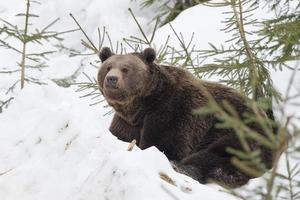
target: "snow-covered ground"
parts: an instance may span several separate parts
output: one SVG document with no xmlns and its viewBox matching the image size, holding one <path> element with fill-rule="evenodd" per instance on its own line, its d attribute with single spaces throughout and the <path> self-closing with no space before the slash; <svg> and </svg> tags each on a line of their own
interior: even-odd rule
<svg viewBox="0 0 300 200">
<path fill-rule="evenodd" d="M 106 110 L 88 106 L 86 100 L 79 99 L 73 91 L 61 88 L 50 82 L 47 86 L 34 86 L 26 87 L 15 100 L 13 104 L 0 117 L 1 142 L 0 149 L 0 165 L 1 173 L 5 173 L 0 178 L 0 192 L 1 200 L 20 199 L 104 199 L 172 199 L 174 194 L 178 199 L 193 199 L 208 195 L 208 199 L 222 198 L 228 196 L 216 190 L 200 184 L 189 178 L 174 172 L 165 156 L 155 148 L 152 148 L 142 151 L 136 147 L 130 153 L 127 149 L 129 144 L 119 141 L 108 132 L 108 127 L 111 117 L 102 117 Z M 176 187 L 161 179 L 159 173 L 163 172 L 175 181 Z"/>
<path fill-rule="evenodd" d="M 70 57 L 63 51 L 51 56 L 47 63 L 50 66 L 41 72 L 27 71 L 47 84 L 42 86 L 28 83 L 23 91 L 16 89 L 13 94 L 15 98 L 9 107 L 0 114 L 0 200 L 69 199 L 87 200 L 100 199 L 126 200 L 169 199 L 236 199 L 222 191 L 215 185 L 202 185 L 188 177 L 177 173 L 172 169 L 165 155 L 153 147 L 142 151 L 135 146 L 131 152 L 127 150 L 128 144 L 118 140 L 108 132 L 108 128 L 112 115 L 104 115 L 111 109 L 103 107 L 104 103 L 90 107 L 91 100 L 87 98 L 79 98 L 79 94 L 75 92 L 76 87 L 63 88 L 58 86 L 50 80 L 71 76 L 80 66 L 87 66 L 80 71 L 85 71 L 91 75 L 96 74 L 97 69 L 87 65 L 98 57 Z M 32 5 L 33 12 L 41 16 L 32 22 L 37 27 L 43 27 L 58 17 L 62 18 L 52 29 L 59 31 L 67 30 L 76 28 L 74 21 L 70 18 L 69 13 L 73 13 L 89 35 L 96 41 L 97 37 L 97 27 L 106 26 L 113 41 L 120 40 L 131 35 L 140 35 L 138 29 L 128 11 L 128 7 L 132 8 L 142 26 L 146 27 L 146 32 L 150 33 L 152 25 L 148 23 L 152 17 L 153 9 L 141 10 L 135 1 L 125 0 L 90 0 L 84 1 L 76 0 L 42 0 L 40 5 Z M 175 29 L 185 36 L 190 36 L 194 31 L 197 45 L 204 48 L 208 47 L 208 42 L 219 44 L 229 38 L 221 32 L 222 9 L 197 6 L 185 11 L 172 23 Z M 22 26 L 22 19 L 14 16 L 17 12 L 24 12 L 24 3 L 18 0 L 0 1 L 0 17 L 18 25 Z M 12 51 L 0 47 L 0 68 L 14 69 L 21 56 Z M 17 80 L 18 75 L 0 74 L 0 101 L 8 97 L 5 93 L 9 86 Z M 281 92 L 285 92 L 291 72 L 271 72 L 275 84 Z M 79 31 L 64 36 L 64 44 L 70 48 L 82 49 L 81 41 L 82 35 Z M 171 42 L 173 46 L 178 45 L 169 27 L 165 26 L 158 30 L 154 40 L 157 46 L 162 45 L 168 35 L 172 36 Z M 29 47 L 29 51 L 45 50 L 54 47 L 46 45 Z M 160 174 L 166 175 L 173 180 L 174 185 L 160 178 Z M 300 90 L 299 74 L 293 89 Z M 262 179 L 256 179 L 248 183 L 254 187 Z M 290 113 L 295 113 L 299 115 L 294 108 L 288 108 Z M 14 41 L 10 41 L 16 46 L 21 44 Z M 197 18 L 197 25 L 193 24 Z M 80 76 L 78 80 L 84 79 Z"/>
</svg>

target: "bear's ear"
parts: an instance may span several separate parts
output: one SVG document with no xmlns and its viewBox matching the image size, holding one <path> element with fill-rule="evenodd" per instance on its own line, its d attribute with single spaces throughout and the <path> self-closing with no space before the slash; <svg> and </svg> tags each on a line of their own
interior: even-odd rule
<svg viewBox="0 0 300 200">
<path fill-rule="evenodd" d="M 156 58 L 156 53 L 154 49 L 152 48 L 146 48 L 142 53 L 143 58 L 149 63 L 152 63 Z"/>
<path fill-rule="evenodd" d="M 102 49 L 99 54 L 99 57 L 102 63 L 107 59 L 113 55 L 113 54 L 110 49 L 111 48 L 106 47 L 102 48 Z"/>
</svg>

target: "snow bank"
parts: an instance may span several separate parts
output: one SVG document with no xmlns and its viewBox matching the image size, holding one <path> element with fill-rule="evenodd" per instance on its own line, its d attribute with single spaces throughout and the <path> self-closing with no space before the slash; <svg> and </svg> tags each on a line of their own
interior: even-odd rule
<svg viewBox="0 0 300 200">
<path fill-rule="evenodd" d="M 90 199 L 120 199 L 124 200 L 143 199 L 173 199 L 173 195 L 180 199 L 192 199 L 204 197 L 213 200 L 217 198 L 226 199 L 234 199 L 227 195 L 209 187 L 200 184 L 188 177 L 176 173 L 171 167 L 165 155 L 153 147 L 143 151 L 136 147 L 131 152 L 127 151 L 128 144 L 118 140 L 107 131 L 111 116 L 103 116 L 108 110 L 101 107 L 89 107 L 86 101 L 80 98 L 70 89 L 61 88 L 50 82 L 45 86 L 34 86 L 26 87 L 17 97 L 9 108 L 0 117 L 0 175 L 0 192 L 1 200 L 7 200 L 22 199 L 26 200 L 41 199 Z M 161 179 L 159 173 L 163 173 L 167 175 L 175 182 L 175 186 Z"/>
</svg>

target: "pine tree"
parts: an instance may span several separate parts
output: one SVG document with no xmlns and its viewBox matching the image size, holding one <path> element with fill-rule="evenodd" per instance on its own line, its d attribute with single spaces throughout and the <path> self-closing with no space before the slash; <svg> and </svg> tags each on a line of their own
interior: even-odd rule
<svg viewBox="0 0 300 200">
<path fill-rule="evenodd" d="M 62 32 L 58 32 L 50 30 L 51 27 L 59 21 L 59 17 L 41 29 L 37 29 L 31 30 L 31 26 L 30 19 L 39 17 L 38 15 L 31 12 L 30 8 L 32 3 L 40 4 L 38 1 L 26 0 L 25 12 L 17 14 L 16 17 L 24 17 L 24 26 L 21 28 L 18 26 L 11 23 L 4 19 L 0 19 L 2 23 L 0 30 L 0 47 L 6 48 L 20 55 L 20 61 L 18 64 L 19 69 L 11 70 L 1 70 L 0 73 L 20 73 L 20 79 L 15 82 L 10 89 L 11 90 L 20 82 L 21 89 L 23 89 L 26 81 L 38 84 L 44 84 L 37 79 L 26 74 L 26 69 L 32 69 L 41 70 L 46 67 L 45 60 L 47 60 L 47 56 L 56 52 L 55 50 L 44 51 L 38 52 L 32 52 L 28 53 L 27 50 L 29 45 L 37 44 L 42 45 L 46 42 L 49 42 L 54 40 L 58 41 L 62 41 L 64 39 L 60 36 L 63 34 L 75 31 L 76 30 L 71 30 Z M 19 42 L 20 46 L 15 46 L 9 43 L 7 39 L 13 39 Z"/>
</svg>

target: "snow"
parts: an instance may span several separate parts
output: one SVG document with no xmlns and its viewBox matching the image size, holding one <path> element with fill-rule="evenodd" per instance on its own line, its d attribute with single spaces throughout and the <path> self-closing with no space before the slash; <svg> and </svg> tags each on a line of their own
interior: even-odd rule
<svg viewBox="0 0 300 200">
<path fill-rule="evenodd" d="M 80 99 L 72 90 L 59 87 L 50 81 L 47 86 L 33 85 L 24 89 L 16 98 L 9 108 L 0 117 L 0 130 L 6 130 L 1 132 L 0 137 L 1 144 L 0 149 L 0 173 L 7 172 L 0 177 L 0 192 L 1 200 L 20 199 L 30 200 L 35 199 L 116 199 L 173 199 L 170 193 L 180 199 L 190 199 L 199 198 L 207 195 L 206 199 L 224 198 L 229 199 L 235 199 L 212 188 L 200 184 L 188 177 L 174 172 L 165 156 L 154 147 L 142 151 L 135 146 L 132 152 L 127 151 L 128 144 L 118 140 L 108 132 L 108 127 L 111 116 L 103 117 L 107 109 L 96 109 L 87 105 L 86 99 Z M 176 186 L 170 184 L 160 178 L 159 172 L 165 173 L 175 181 Z"/>
<path fill-rule="evenodd" d="M 92 75 L 97 73 L 97 69 L 87 66 L 89 62 L 94 62 L 98 57 L 70 57 L 63 51 L 53 55 L 46 61 L 49 67 L 38 73 L 30 69 L 27 73 L 42 80 L 46 85 L 27 84 L 22 92 L 17 89 L 13 92 L 14 99 L 8 108 L 0 116 L 0 200 L 7 200 L 23 199 L 28 200 L 40 199 L 77 200 L 112 199 L 133 200 L 141 199 L 145 200 L 150 199 L 223 199 L 236 199 L 222 191 L 214 184 L 202 185 L 187 176 L 177 173 L 173 170 L 164 154 L 154 147 L 141 151 L 138 147 L 134 147 L 132 151 L 127 151 L 128 143 L 117 140 L 108 130 L 112 115 L 105 115 L 111 108 L 106 108 L 101 104 L 91 107 L 89 98 L 79 98 L 79 94 L 75 92 L 76 87 L 63 88 L 58 86 L 50 80 L 68 77 L 79 69 Z M 131 35 L 139 35 L 138 29 L 128 11 L 128 7 L 132 8 L 139 21 L 149 33 L 153 25 L 147 23 L 152 19 L 154 10 L 141 10 L 135 1 L 125 0 L 120 1 L 90 0 L 85 1 L 75 0 L 42 0 L 40 5 L 32 5 L 34 13 L 39 14 L 40 18 L 34 19 L 33 24 L 37 27 L 43 27 L 58 17 L 60 21 L 52 28 L 56 30 L 67 30 L 77 28 L 68 13 L 72 13 L 84 27 L 88 35 L 96 41 L 97 35 L 97 27 L 106 27 L 113 41 L 120 40 Z M 219 30 L 222 28 L 222 8 L 211 8 L 196 6 L 185 11 L 172 22 L 176 31 L 182 32 L 188 39 L 194 31 L 197 47 L 208 48 L 208 43 L 221 44 L 229 37 Z M 0 1 L 0 17 L 20 26 L 23 24 L 21 18 L 15 18 L 15 14 L 24 10 L 24 5 L 17 0 Z M 16 62 L 20 60 L 19 55 L 9 50 L 0 48 L 1 68 L 15 69 Z M 168 25 L 158 29 L 154 42 L 157 47 L 165 41 L 167 35 L 171 35 L 171 46 L 179 45 Z M 0 99 L 8 97 L 5 90 L 18 79 L 18 74 L 0 75 Z M 83 49 L 80 40 L 83 36 L 79 31 L 65 36 L 64 44 L 70 48 Z M 291 71 L 286 72 L 272 72 L 275 84 L 281 91 L 285 91 Z M 45 50 L 53 47 L 48 44 L 41 46 L 31 45 L 29 51 Z M 175 182 L 175 186 L 160 178 L 160 173 L 165 174 Z M 256 179 L 249 183 L 254 187 L 262 179 Z M 294 87 L 299 90 L 299 77 Z M 195 18 L 199 26 L 191 25 Z M 15 41 L 12 41 L 15 46 L 21 45 Z M 296 112 L 295 108 L 290 108 L 290 112 Z M 77 80 L 84 80 L 81 75 Z"/>
</svg>

